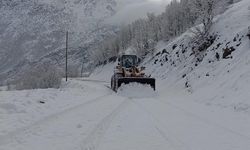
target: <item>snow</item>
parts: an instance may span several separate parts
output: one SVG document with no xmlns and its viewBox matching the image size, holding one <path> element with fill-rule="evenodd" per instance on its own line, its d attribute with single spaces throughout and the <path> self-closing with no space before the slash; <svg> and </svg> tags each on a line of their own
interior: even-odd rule
<svg viewBox="0 0 250 150">
<path fill-rule="evenodd" d="M 248 0 L 244 0 L 235 4 L 223 14 L 217 16 L 212 30 L 218 37 L 213 45 L 209 47 L 202 62 L 197 62 L 195 57 L 190 55 L 192 52 L 191 47 L 189 47 L 193 34 L 190 30 L 171 42 L 164 44 L 160 43 L 153 58 L 149 57 L 144 63 L 147 73 L 150 74 L 158 79 L 158 84 L 163 85 L 174 86 L 180 90 L 184 90 L 187 82 L 189 86 L 187 90 L 192 93 L 193 101 L 207 105 L 212 105 L 224 109 L 231 109 L 229 110 L 250 114 L 249 88 L 249 66 L 250 54 L 249 50 L 250 44 L 249 40 L 246 36 L 248 28 L 250 24 L 249 8 L 250 4 Z M 236 49 L 232 54 L 232 59 L 222 59 L 223 51 L 227 47 L 233 47 Z M 217 52 L 220 56 L 219 62 L 215 57 Z M 167 50 L 168 54 L 162 54 L 163 49 Z M 186 46 L 187 48 L 185 53 L 181 53 Z M 176 44 L 178 46 L 174 49 L 172 47 Z M 166 57 L 168 60 L 166 63 Z"/>
<path fill-rule="evenodd" d="M 152 88 L 150 85 L 144 85 L 136 83 L 129 83 L 131 84 L 126 84 L 120 85 L 122 86 L 118 89 L 117 93 L 118 95 L 132 98 L 142 98 L 153 97 L 157 95 L 157 94 Z"/>
<path fill-rule="evenodd" d="M 90 78 L 97 80 L 108 81 L 112 80 L 111 79 L 111 75 L 112 76 L 114 72 L 113 69 L 115 68 L 115 64 L 117 63 L 110 63 L 107 65 L 102 65 L 97 67 L 91 75 Z"/>
<path fill-rule="evenodd" d="M 160 42 L 157 46 L 158 52 L 152 57 L 148 57 L 144 63 L 147 73 L 155 77 L 157 82 L 156 91 L 146 85 L 135 84 L 123 85 L 116 94 L 110 88 L 110 80 L 115 64 L 111 63 L 97 68 L 89 78 L 75 78 L 63 83 L 59 89 L 12 91 L 0 91 L 0 150 L 83 150 L 126 150 L 130 149 L 143 150 L 172 150 L 250 150 L 250 112 L 249 89 L 250 73 L 249 69 L 250 63 L 250 40 L 245 36 L 250 24 L 249 13 L 250 0 L 243 0 L 235 5 L 218 17 L 212 30 L 219 35 L 219 39 L 210 47 L 202 62 L 195 66 L 194 58 L 189 56 L 189 50 L 178 58 L 175 53 L 183 50 L 179 45 L 188 43 L 193 34 L 189 31 L 169 43 Z M 214 57 L 216 52 L 222 55 L 222 50 L 229 41 L 228 46 L 233 46 L 237 49 L 232 54 L 233 58 L 216 60 Z M 159 62 L 165 59 L 165 54 L 161 53 L 163 49 L 167 50 L 169 59 L 175 61 L 175 65 L 171 65 L 172 62 Z M 212 50 L 218 43 L 222 43 L 219 49 Z M 172 50 L 173 44 L 177 44 L 176 49 Z M 184 87 L 187 82 L 189 87 Z"/>
<path fill-rule="evenodd" d="M 185 91 L 180 91 L 171 87 L 158 86 L 159 89 L 157 95 L 150 87 L 136 84 L 126 85 L 122 86 L 118 93 L 113 92 L 107 87 L 109 83 L 98 80 L 84 79 L 71 79 L 68 83 L 64 83 L 61 89 L 57 89 L 1 92 L 0 113 L 1 122 L 0 135 L 0 149 L 7 150 L 24 150 L 35 149 L 40 150 L 47 149 L 52 150 L 57 149 L 64 150 L 98 149 L 103 150 L 122 149 L 160 149 L 181 149 L 179 150 L 195 149 L 212 150 L 210 149 L 231 150 L 244 150 L 250 148 L 250 135 L 249 128 L 250 122 L 249 115 L 227 110 L 222 110 L 210 105 L 203 105 L 193 100 L 193 95 Z M 42 99 L 46 104 L 38 103 Z"/>
<path fill-rule="evenodd" d="M 8 86 L 0 86 L 0 91 L 6 91 L 7 87 Z"/>
<path fill-rule="evenodd" d="M 89 115 L 91 113 L 91 103 L 95 103 L 99 99 L 104 97 L 110 95 L 111 91 L 107 88 L 95 86 L 95 83 L 87 84 L 82 81 L 75 80 L 64 84 L 61 89 L 55 90 L 56 89 L 23 91 L 3 92 L 0 93 L 1 100 L 0 105 L 0 116 L 1 120 L 0 127 L 0 141 L 1 149 L 23 149 L 27 146 L 31 149 L 38 149 L 37 145 L 41 144 L 39 149 L 44 149 L 43 143 L 54 137 L 60 137 L 60 134 L 73 134 L 71 130 L 65 131 L 69 133 L 60 133 L 61 131 L 72 128 L 67 125 L 71 124 L 63 118 L 64 115 L 76 121 L 75 127 L 77 131 L 82 127 L 85 122 L 93 123 L 92 119 L 102 117 L 99 111 L 93 116 L 94 114 L 88 118 L 84 119 L 84 115 Z M 102 111 L 110 111 L 109 107 L 116 105 L 116 102 L 102 105 L 107 101 L 101 101 L 101 99 L 99 104 Z M 47 143 L 48 148 L 56 146 L 56 145 L 52 139 L 51 144 Z M 66 128 L 60 128 L 59 125 L 65 125 Z M 78 114 L 79 118 L 72 117 Z M 38 103 L 43 100 L 45 104 Z M 40 131 L 43 126 L 45 131 Z M 62 146 L 59 142 L 58 147 Z M 62 140 L 66 140 L 65 139 L 63 135 Z M 7 143 L 7 146 L 1 146 Z M 120 100 L 116 100 L 118 104 Z M 83 108 L 85 112 L 81 112 Z M 52 129 L 54 128 L 58 128 L 58 130 Z M 13 147 L 14 144 L 18 147 Z M 88 105 L 87 109 L 84 108 Z M 13 139 L 16 142 L 12 142 Z"/>
</svg>

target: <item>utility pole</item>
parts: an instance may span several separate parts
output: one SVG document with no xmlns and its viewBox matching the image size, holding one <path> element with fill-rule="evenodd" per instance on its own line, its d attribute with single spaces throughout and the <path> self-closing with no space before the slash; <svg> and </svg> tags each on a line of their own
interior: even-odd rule
<svg viewBox="0 0 250 150">
<path fill-rule="evenodd" d="M 81 79 L 83 76 L 83 71 L 84 63 L 82 61 L 81 70 Z"/>
<path fill-rule="evenodd" d="M 65 59 L 66 59 L 65 67 L 65 71 L 66 83 L 68 80 L 68 30 L 66 33 L 66 55 L 65 53 L 66 57 Z"/>
</svg>

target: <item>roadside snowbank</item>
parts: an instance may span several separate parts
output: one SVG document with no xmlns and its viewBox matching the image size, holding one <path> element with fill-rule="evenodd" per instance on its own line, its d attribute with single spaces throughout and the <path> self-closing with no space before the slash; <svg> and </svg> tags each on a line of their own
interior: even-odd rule
<svg viewBox="0 0 250 150">
<path fill-rule="evenodd" d="M 63 82 L 60 89 L 31 90 L 15 91 L 1 91 L 0 94 L 0 142 L 2 137 L 7 137 L 6 133 L 15 132 L 34 123 L 34 122 L 38 122 L 49 116 L 53 114 L 59 113 L 64 110 L 77 106 L 89 100 L 106 94 L 111 92 L 105 87 L 100 88 L 100 86 L 96 86 L 92 83 L 88 85 L 88 82 L 80 82 L 76 80 L 69 80 L 69 82 Z"/>
</svg>

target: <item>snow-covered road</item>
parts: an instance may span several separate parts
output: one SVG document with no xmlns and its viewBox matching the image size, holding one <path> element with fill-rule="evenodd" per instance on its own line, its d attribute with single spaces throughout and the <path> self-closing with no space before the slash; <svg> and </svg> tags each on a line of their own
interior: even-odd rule
<svg viewBox="0 0 250 150">
<path fill-rule="evenodd" d="M 0 150 L 96 150 L 178 150 L 246 150 L 250 149 L 250 119 L 248 115 L 223 110 L 210 106 L 202 105 L 192 101 L 188 93 L 170 89 L 160 90 L 156 93 L 145 87 L 139 87 L 140 91 L 134 91 L 135 85 L 130 88 L 124 88 L 116 94 L 107 87 L 109 83 L 84 79 L 73 79 L 58 90 L 47 90 L 12 92 L 4 92 L 0 93 L 1 100 L 0 105 Z M 42 94 L 47 103 L 41 104 L 30 102 L 32 100 L 37 100 Z"/>
</svg>

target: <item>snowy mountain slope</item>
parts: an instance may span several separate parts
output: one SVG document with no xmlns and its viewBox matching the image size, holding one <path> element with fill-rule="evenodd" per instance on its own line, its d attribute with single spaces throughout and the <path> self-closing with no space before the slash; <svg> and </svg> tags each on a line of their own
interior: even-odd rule
<svg viewBox="0 0 250 150">
<path fill-rule="evenodd" d="M 148 4 L 148 0 L 137 0 L 132 2 L 129 0 L 49 0 L 42 1 L 42 0 L 35 1 L 23 0 L 11 1 L 7 0 L 2 0 L 0 3 L 0 61 L 1 64 L 0 69 L 1 82 L 6 82 L 7 79 L 14 79 L 24 72 L 44 61 L 48 61 L 57 66 L 61 67 L 64 62 L 65 32 L 69 30 L 70 64 L 81 68 L 82 63 L 86 63 L 91 60 L 85 59 L 89 54 L 91 48 L 97 43 L 101 41 L 108 35 L 114 35 L 118 29 L 117 25 L 114 25 L 114 21 L 107 21 L 121 11 L 126 10 L 134 4 Z"/>
<path fill-rule="evenodd" d="M 250 11 L 249 8 L 250 4 L 248 0 L 244 0 L 235 4 L 227 11 L 223 14 L 217 17 L 212 30 L 211 34 L 218 36 L 214 42 L 207 50 L 204 54 L 204 57 L 202 61 L 197 61 L 194 55 L 190 56 L 192 52 L 192 48 L 187 46 L 191 45 L 189 42 L 191 39 L 193 33 L 188 32 L 183 35 L 171 43 L 164 47 L 169 53 L 161 53 L 152 60 L 145 64 L 148 68 L 149 73 L 166 81 L 165 83 L 169 85 L 178 85 L 183 87 L 188 86 L 189 90 L 193 92 L 193 95 L 197 96 L 197 101 L 210 105 L 215 105 L 228 108 L 236 111 L 249 112 L 250 111 L 248 97 L 250 96 L 247 91 L 249 87 L 249 65 L 250 55 L 249 51 L 250 43 L 249 38 L 246 36 L 250 25 L 249 16 Z M 226 58 L 222 58 L 226 53 L 223 51 L 228 48 L 231 49 L 236 49 Z M 173 45 L 177 45 L 177 46 L 173 51 Z"/>
<path fill-rule="evenodd" d="M 158 90 L 163 91 L 165 90 L 164 86 L 171 87 L 176 87 L 180 90 L 188 90 L 193 100 L 206 105 L 214 105 L 223 108 L 229 109 L 233 111 L 245 113 L 250 113 L 250 103 L 248 100 L 249 94 L 249 66 L 250 54 L 249 50 L 250 44 L 249 38 L 246 36 L 250 25 L 250 9 L 249 11 L 250 4 L 248 0 L 243 0 L 233 5 L 224 13 L 216 17 L 211 33 L 211 35 L 216 36 L 216 38 L 212 45 L 197 59 L 192 50 L 193 44 L 191 42 L 194 36 L 193 32 L 194 28 L 168 43 L 161 42 L 156 46 L 157 52 L 152 56 L 147 56 L 143 64 L 146 68 L 147 74 L 150 74 L 158 80 Z M 111 65 L 97 68 L 93 75 L 96 78 L 109 80 L 114 64 Z M 232 53 L 223 59 L 224 52 L 226 48 L 231 49 L 235 49 Z M 110 71 L 106 70 L 110 67 Z"/>
<path fill-rule="evenodd" d="M 1 16 L 0 37 L 0 64 L 1 62 L 0 72 L 4 78 L 0 80 L 5 80 L 11 75 L 15 77 L 17 73 L 26 71 L 33 64 L 44 59 L 47 61 L 54 61 L 55 57 L 51 57 L 50 53 L 56 53 L 60 56 L 65 46 L 65 32 L 66 30 L 70 31 L 70 47 L 72 59 L 78 64 L 83 61 L 79 57 L 79 53 L 87 53 L 87 48 L 92 44 L 102 39 L 105 34 L 111 34 L 114 30 L 113 26 L 108 27 L 101 23 L 106 18 L 112 16 L 115 12 L 116 2 L 111 0 L 103 1 L 96 0 L 92 1 L 85 0 L 79 1 L 37 1 L 31 2 L 27 0 L 23 1 L 9 1 L 5 0 L 1 2 L 0 12 Z M 61 58 L 59 63 L 64 61 Z"/>
</svg>

